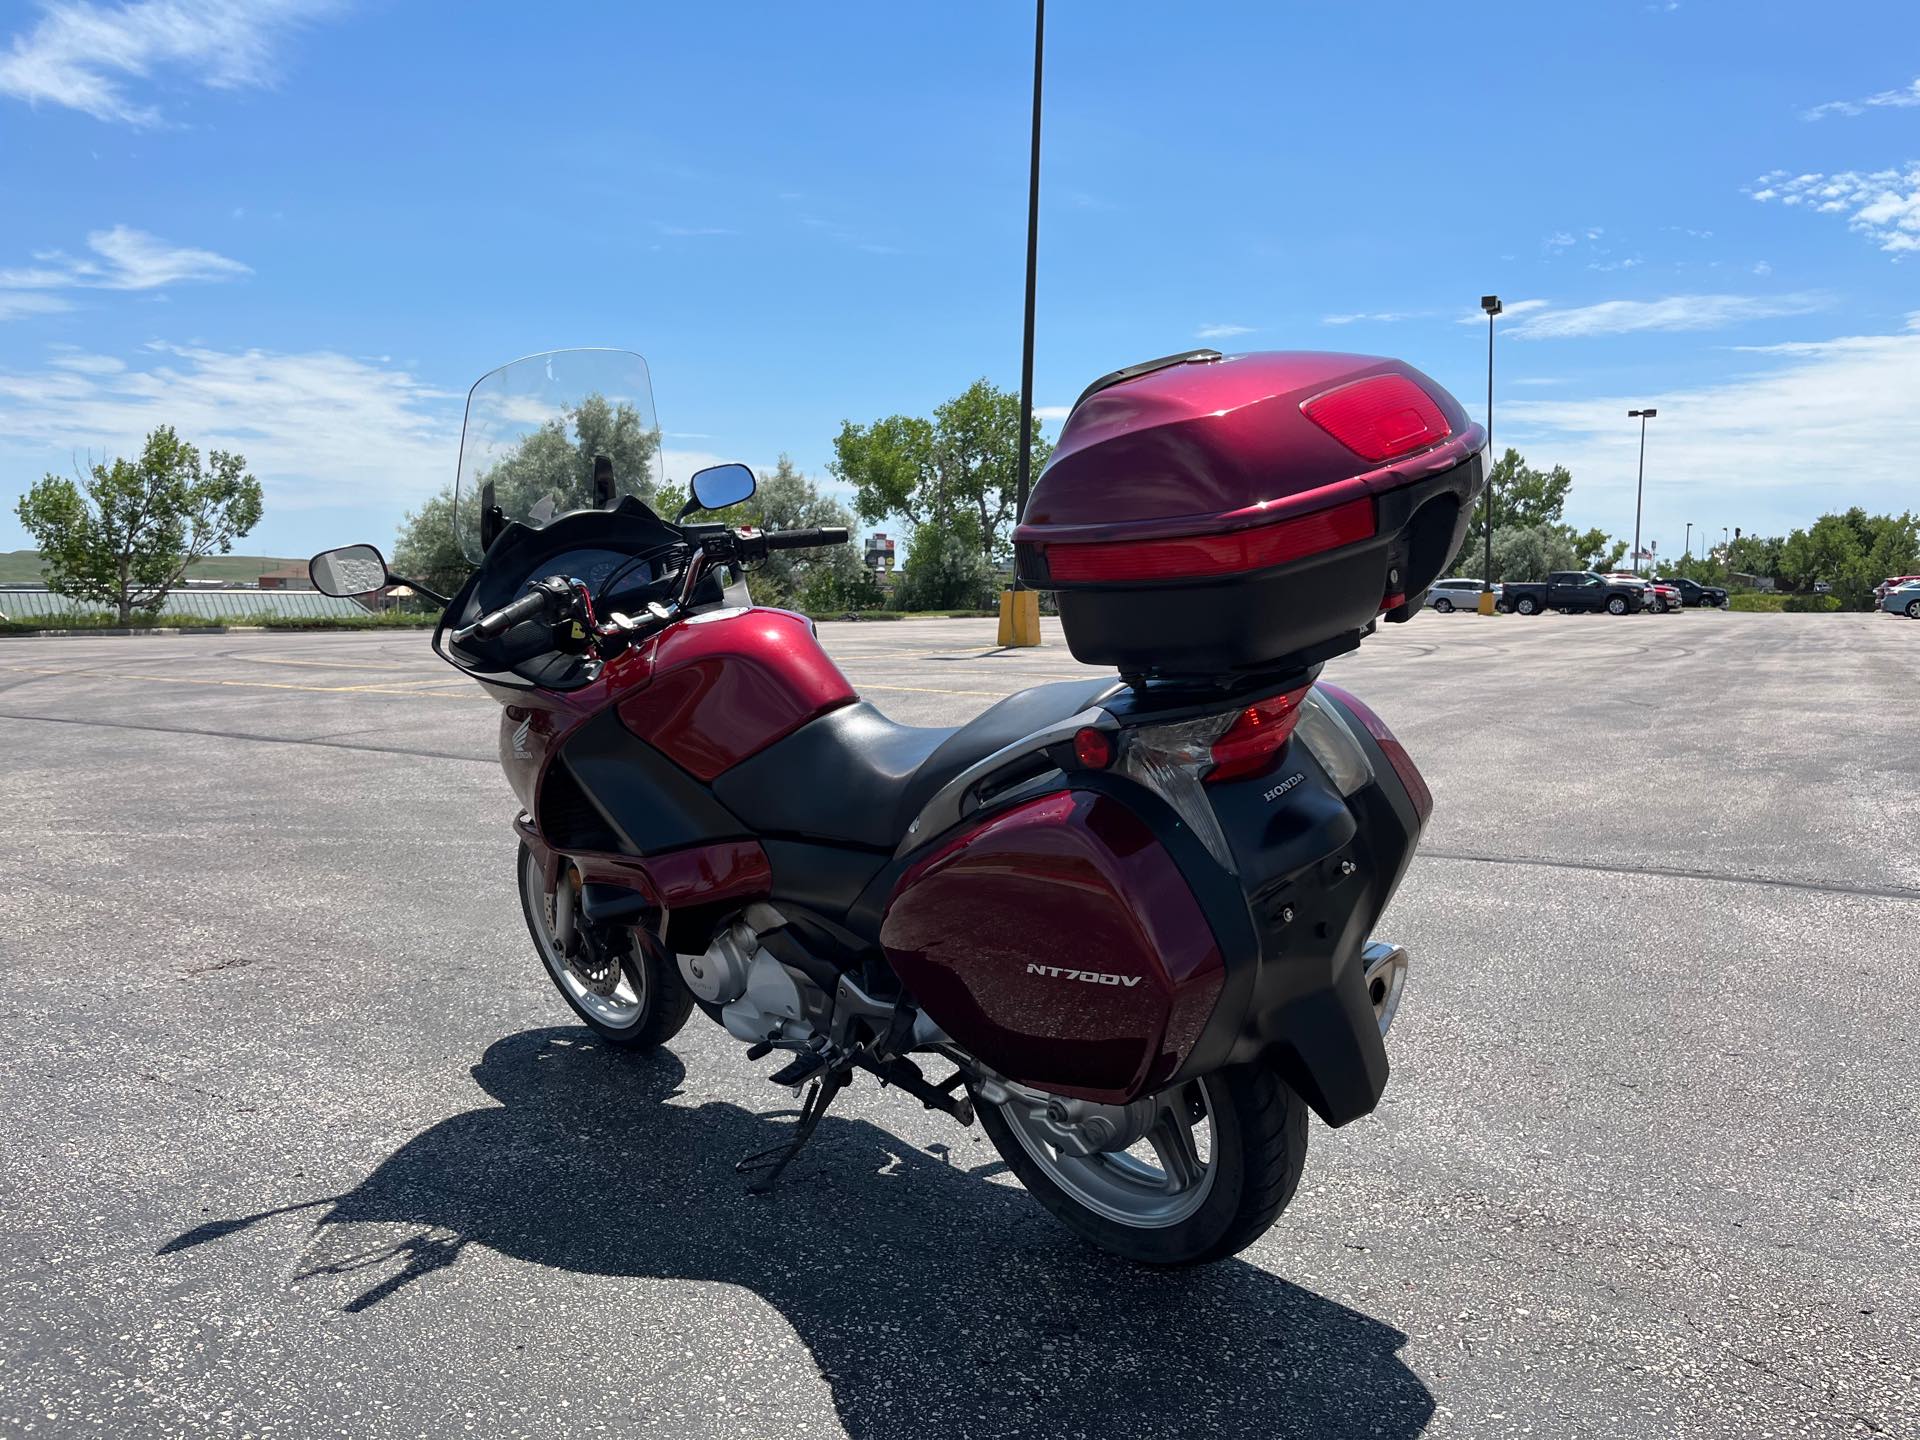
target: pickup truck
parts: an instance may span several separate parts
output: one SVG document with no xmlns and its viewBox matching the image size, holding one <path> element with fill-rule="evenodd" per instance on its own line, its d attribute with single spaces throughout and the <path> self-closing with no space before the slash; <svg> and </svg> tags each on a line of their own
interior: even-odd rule
<svg viewBox="0 0 1920 1440">
<path fill-rule="evenodd" d="M 1645 603 L 1645 593 L 1641 584 L 1614 581 L 1593 572 L 1553 572 L 1542 582 L 1504 583 L 1502 598 L 1508 609 L 1523 615 L 1533 615 L 1549 609 L 1571 612 L 1600 612 L 1621 615 L 1640 611 Z"/>
<path fill-rule="evenodd" d="M 1665 577 L 1662 582 L 1680 590 L 1685 606 L 1723 608 L 1728 604 L 1728 591 L 1721 587 L 1704 585 L 1691 579 L 1679 577 Z"/>
</svg>

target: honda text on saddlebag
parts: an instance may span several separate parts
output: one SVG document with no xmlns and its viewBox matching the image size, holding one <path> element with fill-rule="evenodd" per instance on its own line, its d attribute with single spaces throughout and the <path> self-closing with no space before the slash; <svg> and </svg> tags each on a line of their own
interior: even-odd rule
<svg viewBox="0 0 1920 1440">
<path fill-rule="evenodd" d="M 1305 1160 L 1308 1109 L 1336 1127 L 1372 1111 L 1389 1075 L 1384 1041 L 1406 982 L 1407 952 L 1372 935 L 1429 818 L 1428 787 L 1386 724 L 1354 696 L 1317 681 L 1320 663 L 1414 612 L 1457 548 L 1484 475 L 1484 434 L 1433 381 L 1397 361 L 1328 354 L 1182 355 L 1113 373 L 1080 397 L 1015 537 L 1025 583 L 1055 593 L 1071 652 L 1113 674 L 1029 688 L 953 729 L 901 726 L 860 698 L 799 615 L 750 605 L 744 580 L 771 550 L 844 544 L 844 531 L 764 532 L 709 516 L 752 497 L 752 472 L 731 464 L 695 474 L 687 509 L 669 518 L 644 503 L 662 482 L 647 367 L 625 351 L 561 351 L 515 362 L 478 382 L 469 397 L 452 518 L 478 569 L 446 606 L 433 646 L 501 704 L 499 759 L 519 800 L 517 886 L 535 950 L 574 1013 L 610 1044 L 642 1050 L 668 1042 L 697 1007 L 807 1098 L 784 1143 L 738 1162 L 754 1189 L 770 1188 L 839 1092 L 863 1072 L 987 1134 L 1034 1198 L 1087 1240 L 1139 1263 L 1179 1266 L 1231 1256 L 1265 1231 L 1293 1195 Z M 398 581 L 376 549 L 360 545 L 315 557 L 314 582 L 327 593 L 367 593 Z"/>
</svg>

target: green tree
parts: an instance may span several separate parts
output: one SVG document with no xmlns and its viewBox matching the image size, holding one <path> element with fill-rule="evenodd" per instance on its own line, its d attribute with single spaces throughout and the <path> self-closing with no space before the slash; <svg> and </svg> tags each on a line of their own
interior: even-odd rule
<svg viewBox="0 0 1920 1440">
<path fill-rule="evenodd" d="M 1561 464 L 1544 471 L 1528 465 L 1519 451 L 1509 447 L 1495 464 L 1489 478 L 1493 496 L 1494 580 L 1537 580 L 1549 572 L 1527 569 L 1549 552 L 1567 562 L 1553 568 L 1610 569 L 1620 564 L 1628 545 L 1597 528 L 1579 531 L 1564 523 L 1564 510 L 1572 486 L 1571 472 Z M 1484 500 L 1473 510 L 1465 540 L 1447 573 L 1484 578 L 1487 505 Z M 1527 536 L 1509 550 L 1507 564 L 1501 558 L 1501 536 L 1511 529 Z M 1551 540 L 1543 533 L 1543 527 L 1557 532 Z"/>
<path fill-rule="evenodd" d="M 904 610 L 976 609 L 988 605 L 996 588 L 995 577 L 984 556 L 963 536 L 929 521 L 917 527 L 912 535 L 905 569 L 896 592 L 897 603 Z"/>
<path fill-rule="evenodd" d="M 154 609 L 197 559 L 226 552 L 258 523 L 264 506 L 261 488 L 242 456 L 214 450 L 204 458 L 168 426 L 149 433 L 139 459 L 93 464 L 79 482 L 48 474 L 18 502 L 17 513 L 41 550 L 50 589 L 73 598 L 111 604 L 124 625 L 136 610 Z"/>
<path fill-rule="evenodd" d="M 1901 573 L 1920 559 L 1920 536 L 1914 515 L 1870 515 L 1859 506 L 1845 512 L 1823 515 L 1807 530 L 1793 530 L 1781 544 L 1779 568 L 1782 577 L 1797 590 L 1811 590 L 1817 583 L 1826 582 L 1843 608 L 1860 610 L 1871 605 L 1873 586 L 1889 574 Z"/>
<path fill-rule="evenodd" d="M 463 551 L 456 524 L 454 488 L 451 483 L 416 509 L 404 515 L 391 560 L 391 570 L 450 596 L 458 591 L 474 568 Z"/>
<path fill-rule="evenodd" d="M 854 507 L 864 521 L 877 521 L 897 513 L 916 531 L 930 523 L 950 538 L 973 547 L 988 564 L 1003 562 L 1010 553 L 1018 468 L 1020 414 L 1018 394 L 1000 389 L 984 378 L 936 408 L 932 419 L 895 415 L 864 426 L 846 420 L 834 441 L 833 474 L 855 487 Z M 1032 473 L 1038 475 L 1053 451 L 1035 423 L 1030 458 Z"/>
<path fill-rule="evenodd" d="M 849 544 L 813 550 L 775 551 L 751 570 L 750 587 L 756 603 L 814 609 L 855 608 L 843 598 L 858 591 L 858 577 L 865 572 L 862 559 L 851 540 Z M 755 495 L 739 505 L 700 515 L 702 521 L 715 519 L 734 525 L 752 525 L 767 531 L 853 526 L 853 519 L 839 502 L 820 492 L 816 483 L 801 473 L 786 454 L 781 454 L 773 472 L 759 472 Z"/>
<path fill-rule="evenodd" d="M 604 455 L 612 461 L 618 489 L 652 503 L 656 492 L 654 469 L 661 436 L 630 404 L 613 404 L 600 394 L 592 394 L 530 432 L 490 467 L 473 475 L 458 491 L 450 484 L 403 518 L 393 551 L 393 569 L 451 594 L 474 568 L 464 552 L 478 545 L 481 488 L 491 482 L 496 503 L 510 520 L 536 515 L 543 505 L 552 516 L 595 505 L 592 475 L 595 456 Z"/>
</svg>

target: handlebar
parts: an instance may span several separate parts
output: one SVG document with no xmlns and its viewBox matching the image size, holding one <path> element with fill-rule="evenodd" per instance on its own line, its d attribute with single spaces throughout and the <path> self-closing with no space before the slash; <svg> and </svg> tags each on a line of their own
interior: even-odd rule
<svg viewBox="0 0 1920 1440">
<path fill-rule="evenodd" d="M 773 532 L 763 536 L 769 550 L 817 548 L 843 544 L 849 539 L 849 531 L 844 527 L 822 527 Z"/>
<path fill-rule="evenodd" d="M 692 608 L 694 594 L 710 563 L 763 559 L 770 551 L 821 548 L 847 543 L 850 534 L 846 527 L 818 527 L 772 532 L 754 532 L 715 527 L 689 527 L 687 533 L 698 542 L 686 561 L 678 602 L 673 613 L 655 605 L 661 619 L 676 618 Z M 578 603 L 581 619 L 602 640 L 631 632 L 633 623 L 615 615 L 613 624 L 601 627 L 595 618 L 592 592 L 583 583 L 555 575 L 533 582 L 528 592 L 506 605 L 480 617 L 473 624 L 453 632 L 451 639 L 457 644 L 496 637 L 516 625 L 535 618 L 564 616 L 567 606 Z"/>
<path fill-rule="evenodd" d="M 563 577 L 553 576 L 536 582 L 528 592 L 507 605 L 486 614 L 469 626 L 455 632 L 451 639 L 462 644 L 476 638 L 484 639 L 495 637 L 521 622 L 543 616 L 557 601 L 564 601 L 570 594 L 568 583 Z"/>
</svg>

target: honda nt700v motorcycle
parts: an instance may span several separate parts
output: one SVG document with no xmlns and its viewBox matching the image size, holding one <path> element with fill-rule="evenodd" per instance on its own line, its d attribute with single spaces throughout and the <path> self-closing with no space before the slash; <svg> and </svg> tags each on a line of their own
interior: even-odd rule
<svg viewBox="0 0 1920 1440">
<path fill-rule="evenodd" d="M 1396 360 L 1311 353 L 1177 355 L 1114 372 L 1081 395 L 1013 537 L 1021 581 L 1054 594 L 1070 651 L 1107 673 L 1022 690 L 952 729 L 902 726 L 859 697 L 799 614 L 750 604 L 744 577 L 771 552 L 846 544 L 844 529 L 773 532 L 695 518 L 750 500 L 756 479 L 737 463 L 694 474 L 686 508 L 669 518 L 648 505 L 663 483 L 649 375 L 637 354 L 591 349 L 532 356 L 484 376 L 468 399 L 452 518 L 477 569 L 444 607 L 433 648 L 500 702 L 499 759 L 519 800 L 517 885 L 534 946 L 565 1001 L 608 1044 L 643 1050 L 669 1041 L 697 1007 L 807 1098 L 783 1145 L 739 1162 L 754 1189 L 770 1186 L 840 1090 L 863 1072 L 966 1125 L 977 1119 L 1018 1179 L 1053 1215 L 1094 1244 L 1133 1261 L 1173 1267 L 1231 1256 L 1266 1231 L 1294 1193 L 1305 1160 L 1308 1110 L 1337 1127 L 1374 1110 L 1389 1074 L 1384 1041 L 1402 996 L 1408 954 L 1371 933 L 1408 866 L 1432 806 L 1425 782 L 1394 735 L 1365 704 L 1318 678 L 1323 661 L 1414 612 L 1458 545 L 1485 471 L 1485 435 L 1432 380 Z M 401 581 L 371 545 L 317 555 L 313 582 L 328 594 L 364 594 Z"/>
</svg>

